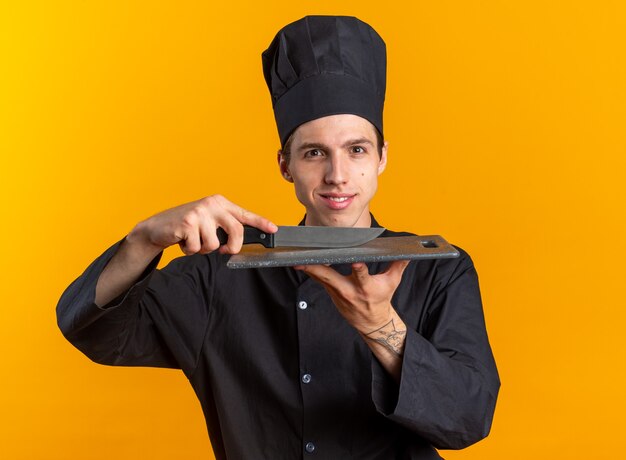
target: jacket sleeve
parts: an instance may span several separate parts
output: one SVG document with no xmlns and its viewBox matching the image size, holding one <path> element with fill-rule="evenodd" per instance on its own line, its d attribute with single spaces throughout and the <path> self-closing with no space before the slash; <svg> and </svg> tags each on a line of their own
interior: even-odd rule
<svg viewBox="0 0 626 460">
<path fill-rule="evenodd" d="M 437 282 L 444 287 L 437 289 L 427 307 L 427 318 L 420 332 L 408 328 L 399 385 L 393 380 L 375 358 L 372 365 L 373 377 L 372 395 L 377 410 L 389 418 L 429 441 L 435 448 L 450 449 L 462 449 L 486 437 L 490 430 L 500 383 L 498 374 L 487 336 L 477 275 L 470 257 L 461 250 L 461 256 L 443 280 Z"/>
<path fill-rule="evenodd" d="M 180 368 L 187 373 L 193 372 L 200 352 L 208 319 L 211 292 L 210 285 L 210 262 L 208 257 L 199 255 L 183 257 L 174 260 L 162 270 L 155 269 L 162 255 L 157 256 L 149 265 L 136 283 L 127 291 L 102 308 L 94 304 L 96 284 L 100 275 L 121 244 L 123 240 L 112 246 L 93 262 L 63 293 L 57 306 L 57 322 L 64 336 L 77 348 L 95 362 L 110 365 L 142 366 Z"/>
</svg>

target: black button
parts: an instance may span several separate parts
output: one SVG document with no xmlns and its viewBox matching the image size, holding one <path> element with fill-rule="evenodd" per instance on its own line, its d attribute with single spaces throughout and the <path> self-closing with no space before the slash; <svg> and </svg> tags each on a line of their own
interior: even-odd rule
<svg viewBox="0 0 626 460">
<path fill-rule="evenodd" d="M 310 383 L 311 379 L 311 375 L 309 374 L 304 374 L 302 377 L 302 382 L 306 384 Z"/>
<path fill-rule="evenodd" d="M 311 453 L 315 450 L 315 446 L 312 442 L 308 442 L 305 446 L 305 450 L 309 453 Z"/>
</svg>

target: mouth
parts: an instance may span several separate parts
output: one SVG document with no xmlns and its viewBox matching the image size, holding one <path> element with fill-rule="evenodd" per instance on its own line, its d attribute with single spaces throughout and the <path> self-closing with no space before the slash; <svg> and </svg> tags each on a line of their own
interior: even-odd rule
<svg viewBox="0 0 626 460">
<path fill-rule="evenodd" d="M 355 194 L 319 194 L 326 206 L 334 210 L 339 210 L 347 208 L 349 206 L 356 196 Z"/>
</svg>

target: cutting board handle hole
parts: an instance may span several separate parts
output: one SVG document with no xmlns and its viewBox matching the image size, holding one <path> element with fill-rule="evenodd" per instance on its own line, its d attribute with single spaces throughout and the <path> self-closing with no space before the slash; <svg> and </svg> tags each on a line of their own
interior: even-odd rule
<svg viewBox="0 0 626 460">
<path fill-rule="evenodd" d="M 421 245 L 425 248 L 437 248 L 439 247 L 437 243 L 433 240 L 424 240 L 420 241 Z"/>
</svg>

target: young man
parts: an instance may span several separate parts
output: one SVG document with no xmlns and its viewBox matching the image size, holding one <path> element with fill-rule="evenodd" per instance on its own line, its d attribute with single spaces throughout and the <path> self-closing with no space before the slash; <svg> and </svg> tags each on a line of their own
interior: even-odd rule
<svg viewBox="0 0 626 460">
<path fill-rule="evenodd" d="M 120 242 L 108 249 L 66 290 L 57 307 L 59 324 L 66 337 L 94 361 L 110 364 L 182 368 L 200 399 L 217 459 L 290 459 L 314 456 L 327 459 L 438 459 L 436 448 L 462 448 L 483 438 L 489 431 L 500 383 L 486 334 L 476 273 L 468 256 L 462 251 L 459 259 L 424 261 L 240 270 L 226 269 L 226 259 L 240 250 L 244 223 L 274 233 L 276 225 L 216 195 L 165 211 L 141 222 Z M 307 211 L 302 225 L 362 227 L 378 226 L 368 208 L 387 160 L 387 144 L 382 139 L 382 115 L 385 87 L 385 43 L 371 27 L 353 17 L 306 17 L 283 28 L 263 55 L 264 73 L 271 93 L 281 142 L 278 158 L 282 176 L 294 184 L 296 195 Z M 179 243 L 185 255 L 161 270 L 155 270 L 163 248 Z M 228 243 L 221 247 L 215 232 L 220 227 L 229 234 Z M 382 236 L 398 235 L 388 230 Z"/>
</svg>

